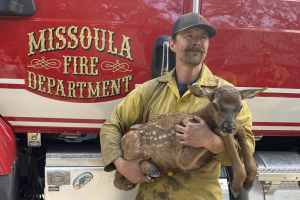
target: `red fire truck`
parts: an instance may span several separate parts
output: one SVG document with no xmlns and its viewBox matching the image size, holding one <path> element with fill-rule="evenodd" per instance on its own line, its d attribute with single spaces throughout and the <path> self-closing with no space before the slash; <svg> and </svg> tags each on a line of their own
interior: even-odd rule
<svg viewBox="0 0 300 200">
<path fill-rule="evenodd" d="M 200 12 L 217 31 L 217 36 L 210 39 L 209 52 L 204 62 L 214 74 L 230 82 L 239 88 L 268 87 L 267 91 L 254 99 L 247 102 L 253 114 L 253 131 L 257 142 L 254 157 L 258 167 L 257 179 L 250 193 L 242 192 L 236 199 L 262 200 L 267 199 L 299 199 L 300 159 L 300 30 L 300 2 L 296 0 L 170 0 L 132 0 L 122 1 L 100 0 L 35 0 L 0 0 L 0 177 L 0 200 L 31 199 L 62 200 L 104 199 L 108 200 L 125 199 L 134 199 L 136 191 L 124 192 L 118 191 L 113 185 L 113 173 L 104 173 L 101 158 L 99 135 L 101 127 L 116 105 L 131 91 L 140 84 L 170 71 L 175 66 L 174 55 L 169 49 L 167 41 L 175 21 L 182 14 L 192 12 Z M 223 190 L 224 199 L 233 199 L 229 189 L 231 169 L 223 166 L 219 181 Z"/>
</svg>

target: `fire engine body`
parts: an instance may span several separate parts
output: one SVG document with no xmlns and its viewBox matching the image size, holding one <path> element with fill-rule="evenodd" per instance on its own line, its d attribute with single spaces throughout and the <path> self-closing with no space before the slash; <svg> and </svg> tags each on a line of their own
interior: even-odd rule
<svg viewBox="0 0 300 200">
<path fill-rule="evenodd" d="M 217 36 L 211 39 L 208 53 L 204 62 L 214 74 L 223 78 L 239 88 L 268 87 L 266 92 L 247 102 L 253 114 L 253 132 L 257 141 L 254 157 L 258 167 L 257 181 L 249 194 L 241 193 L 236 199 L 299 199 L 300 159 L 299 155 L 300 139 L 300 82 L 298 78 L 300 74 L 300 28 L 299 19 L 300 2 L 290 0 L 232 0 L 228 1 L 214 0 L 200 2 L 189 0 L 135 0 L 121 1 L 99 0 L 25 1 L 1 0 L 0 5 L 0 93 L 0 200 L 31 199 L 97 199 L 133 199 L 137 190 L 126 192 L 118 191 L 113 185 L 113 173 L 103 172 L 99 139 L 100 128 L 110 115 L 114 107 L 131 91 L 146 81 L 161 75 L 174 67 L 174 54 L 169 50 L 167 41 L 175 21 L 180 15 L 190 12 L 200 12 L 217 31 Z M 230 180 L 230 168 L 223 167 L 219 181 L 223 190 L 224 199 L 233 199 L 228 188 Z M 276 64 L 268 68 L 270 59 Z"/>
</svg>

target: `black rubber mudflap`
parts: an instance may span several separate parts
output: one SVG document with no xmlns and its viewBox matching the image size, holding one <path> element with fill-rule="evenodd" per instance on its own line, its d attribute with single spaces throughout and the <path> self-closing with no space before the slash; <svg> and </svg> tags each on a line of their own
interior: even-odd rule
<svg viewBox="0 0 300 200">
<path fill-rule="evenodd" d="M 12 168 L 11 173 L 8 175 L 6 175 L 0 176 L 0 200 L 18 200 L 19 198 L 19 187 L 20 171 L 18 165 L 17 165 Z"/>
</svg>

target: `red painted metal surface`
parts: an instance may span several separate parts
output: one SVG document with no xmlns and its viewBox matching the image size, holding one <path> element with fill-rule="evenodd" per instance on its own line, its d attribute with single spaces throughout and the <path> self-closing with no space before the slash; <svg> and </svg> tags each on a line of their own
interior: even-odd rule
<svg viewBox="0 0 300 200">
<path fill-rule="evenodd" d="M 8 123 L 3 119 L 1 115 L 0 116 L 0 164 L 0 175 L 3 175 L 10 174 L 11 170 L 11 167 L 13 167 L 14 163 L 16 160 L 16 149 L 15 138 L 14 133 L 12 129 Z"/>
<path fill-rule="evenodd" d="M 125 97 L 135 86 L 151 79 L 151 61 L 154 42 L 159 35 L 170 35 L 173 23 L 183 12 L 184 0 L 170 1 L 153 0 L 149 1 L 145 0 L 114 1 L 106 0 L 90 0 L 84 1 L 76 0 L 52 1 L 40 0 L 36 2 L 36 14 L 29 18 L 14 17 L 6 17 L 0 16 L 0 79 L 18 79 L 25 80 L 25 84 L 15 84 L 0 83 L 0 89 L 23 89 L 42 97 L 70 103 L 84 103 L 107 102 Z M 13 125 L 15 131 L 23 133 L 30 131 L 37 131 L 48 133 L 99 133 L 99 128 L 63 127 L 31 126 Z M 35 118 L 34 122 L 38 122 L 47 117 L 47 122 L 55 121 L 64 122 L 67 121 L 59 116 L 47 113 L 43 113 L 41 117 L 33 117 L 21 110 L 18 114 L 6 114 L 5 118 L 14 122 L 27 121 L 26 118 Z M 27 97 L 20 97 L 20 101 L 27 101 Z M 82 116 L 73 116 L 72 117 L 82 119 Z M 99 85 L 99 94 L 95 89 Z M 76 84 L 75 89 L 68 89 Z M 7 109 L 0 108 L 0 113 Z M 36 106 L 46 106 L 39 103 Z M 116 86 L 112 91 L 112 84 Z M 83 64 L 88 61 L 87 67 Z M 92 62 L 98 67 L 93 67 Z M 61 113 L 65 108 L 61 107 Z"/>
<path fill-rule="evenodd" d="M 138 0 L 122 1 L 99 0 L 75 1 L 53 1 L 39 0 L 36 4 L 36 14 L 30 18 L 8 17 L 1 17 L 0 40 L 0 51 L 2 57 L 0 74 L 0 78 L 25 79 L 25 85 L 2 85 L 1 88 L 22 88 L 41 96 L 62 101 L 77 102 L 102 102 L 121 98 L 127 95 L 129 91 L 135 88 L 135 84 L 140 84 L 150 79 L 152 51 L 153 44 L 158 35 L 170 35 L 173 23 L 183 11 L 183 1 L 142 1 Z M 89 96 L 91 89 L 95 90 L 99 83 L 99 94 Z M 111 91 L 114 83 L 121 91 Z"/>
<path fill-rule="evenodd" d="M 300 49 L 300 28 L 299 24 L 300 18 L 300 1 L 289 1 L 249 0 L 244 1 L 236 0 L 225 1 L 219 0 L 212 0 L 210 1 L 203 1 L 203 8 L 202 12 L 205 17 L 217 30 L 217 36 L 211 39 L 208 55 L 205 62 L 215 74 L 220 76 L 239 87 L 258 87 L 281 88 L 291 88 L 300 89 L 300 84 L 299 78 L 300 74 L 300 59 L 299 55 Z M 269 67 L 268 62 L 263 56 L 270 53 L 274 56 L 274 64 L 278 66 L 276 69 Z M 283 76 L 284 73 L 289 73 L 287 77 Z"/>
<path fill-rule="evenodd" d="M 38 0 L 36 4 L 36 14 L 30 18 L 10 17 L 0 17 L 0 79 L 24 79 L 26 84 L 15 84 L 0 83 L 0 89 L 23 89 L 45 98 L 71 103 L 86 103 L 109 102 L 124 97 L 138 85 L 150 79 L 151 69 L 151 61 L 154 41 L 160 35 L 170 35 L 173 24 L 179 15 L 192 11 L 192 0 L 140 0 L 119 1 L 101 0 L 88 0 L 84 1 L 74 0 L 54 1 Z M 248 0 L 244 1 L 234 0 L 227 1 L 219 0 L 204 0 L 202 6 L 202 13 L 210 23 L 217 31 L 217 37 L 211 38 L 208 54 L 204 62 L 215 74 L 239 87 L 260 87 L 300 89 L 300 59 L 299 55 L 300 39 L 299 17 L 300 13 L 300 3 L 296 1 L 288 1 Z M 85 119 L 81 116 L 73 116 L 77 119 L 57 117 L 47 113 L 41 117 L 33 117 L 24 112 L 17 116 L 6 114 L 5 119 L 14 122 L 39 122 L 96 123 L 103 124 L 105 117 L 97 119 Z M 37 131 L 49 133 L 98 133 L 100 128 L 30 126 L 14 125 L 14 131 L 19 132 Z M 266 98 L 299 99 L 300 91 L 286 92 L 277 91 L 260 94 Z M 265 56 L 271 54 L 273 58 L 273 66 Z M 286 134 L 283 130 L 273 134 Z M 34 42 L 38 43 L 40 37 L 40 44 L 35 47 Z M 98 94 L 95 87 L 99 88 Z M 272 123 L 271 119 L 266 123 Z M 295 133 L 300 135 L 299 130 Z M 93 67 L 93 63 L 98 67 Z"/>
</svg>

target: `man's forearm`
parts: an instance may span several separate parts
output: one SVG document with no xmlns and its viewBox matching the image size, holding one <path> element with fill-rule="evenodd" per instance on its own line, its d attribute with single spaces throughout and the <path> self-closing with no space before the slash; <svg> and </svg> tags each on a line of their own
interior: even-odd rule
<svg viewBox="0 0 300 200">
<path fill-rule="evenodd" d="M 215 136 L 212 136 L 212 138 L 211 142 L 207 144 L 205 148 L 209 150 L 211 152 L 215 154 L 218 154 L 226 150 L 226 148 L 222 138 L 220 136 L 216 135 L 213 133 L 211 133 Z"/>
</svg>

